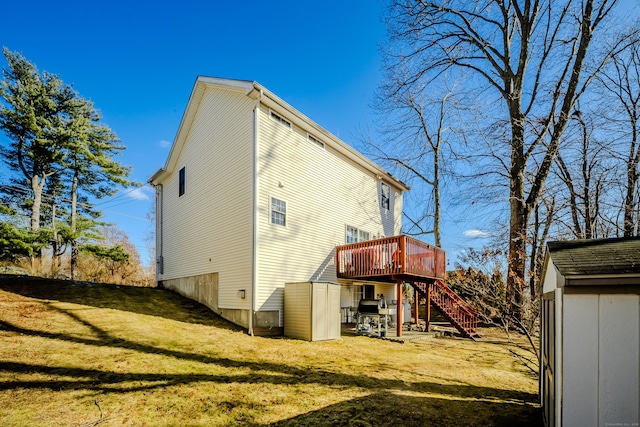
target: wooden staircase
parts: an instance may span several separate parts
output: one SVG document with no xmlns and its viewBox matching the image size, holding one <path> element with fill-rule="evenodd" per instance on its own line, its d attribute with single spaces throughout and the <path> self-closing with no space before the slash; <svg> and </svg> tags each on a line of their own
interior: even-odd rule
<svg viewBox="0 0 640 427">
<path fill-rule="evenodd" d="M 409 282 L 419 293 L 430 301 L 434 306 L 463 336 L 474 339 L 481 336 L 476 332 L 478 315 L 476 311 L 465 301 L 445 284 L 438 279 L 430 283 L 418 282 Z"/>
</svg>

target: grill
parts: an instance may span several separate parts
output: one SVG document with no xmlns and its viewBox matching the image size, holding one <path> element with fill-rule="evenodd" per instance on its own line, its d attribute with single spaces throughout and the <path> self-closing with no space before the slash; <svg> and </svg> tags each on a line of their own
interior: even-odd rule
<svg viewBox="0 0 640 427">
<path fill-rule="evenodd" d="M 365 314 L 378 314 L 378 310 L 380 302 L 380 300 L 376 299 L 361 299 L 358 306 L 358 314 L 362 313 Z"/>
<path fill-rule="evenodd" d="M 392 314 L 390 309 L 385 309 L 381 310 L 379 307 L 380 303 L 380 299 L 361 299 L 358 305 L 358 310 L 356 314 L 356 334 L 361 335 L 365 335 L 374 334 L 380 336 L 386 336 L 388 320 L 388 315 Z"/>
</svg>

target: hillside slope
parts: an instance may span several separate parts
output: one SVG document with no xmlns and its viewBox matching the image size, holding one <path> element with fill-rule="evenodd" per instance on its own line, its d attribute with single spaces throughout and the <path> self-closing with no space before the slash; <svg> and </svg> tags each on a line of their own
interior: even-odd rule
<svg viewBox="0 0 640 427">
<path fill-rule="evenodd" d="M 536 405 L 537 379 L 509 350 L 524 353 L 519 348 L 503 344 L 477 343 L 467 340 L 437 339 L 401 344 L 360 337 L 347 337 L 338 341 L 314 343 L 278 338 L 251 337 L 202 306 L 166 290 L 5 276 L 0 277 L 0 426 L 230 425 L 305 425 L 402 426 L 499 425 L 540 425 L 539 410 Z"/>
</svg>

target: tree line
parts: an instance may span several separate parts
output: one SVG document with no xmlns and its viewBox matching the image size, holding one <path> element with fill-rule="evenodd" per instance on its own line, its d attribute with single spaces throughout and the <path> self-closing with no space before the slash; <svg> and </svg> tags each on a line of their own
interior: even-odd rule
<svg viewBox="0 0 640 427">
<path fill-rule="evenodd" d="M 640 208 L 638 121 L 640 117 L 640 31 L 632 13 L 618 0 L 477 0 L 390 0 L 384 18 L 389 36 L 383 46 L 383 79 L 373 103 L 380 115 L 377 141 L 362 137 L 365 150 L 411 184 L 415 191 L 407 199 L 405 230 L 413 235 L 432 234 L 437 245 L 441 244 L 441 211 L 467 197 L 498 212 L 493 234 L 495 253 L 504 254 L 506 263 L 503 315 L 520 322 L 538 294 L 545 243 L 550 239 L 636 236 L 640 235 Z"/>
<path fill-rule="evenodd" d="M 81 251 L 111 263 L 128 264 L 137 254 L 125 237 L 115 241 L 109 226 L 100 220 L 101 212 L 93 206 L 95 201 L 114 194 L 119 188 L 139 185 L 129 179 L 130 169 L 114 159 L 125 149 L 114 132 L 102 121 L 101 115 L 92 102 L 80 96 L 71 85 L 65 84 L 58 75 L 42 72 L 20 54 L 4 48 L 3 52 L 8 65 L 2 71 L 3 79 L 0 83 L 0 127 L 8 139 L 0 148 L 0 156 L 11 173 L 0 178 L 0 259 L 13 260 L 28 258 L 33 262 L 43 257 L 45 252 L 51 255 L 51 269 L 53 273 L 60 268 L 62 255 L 68 254 L 70 278 L 75 278 Z"/>
</svg>

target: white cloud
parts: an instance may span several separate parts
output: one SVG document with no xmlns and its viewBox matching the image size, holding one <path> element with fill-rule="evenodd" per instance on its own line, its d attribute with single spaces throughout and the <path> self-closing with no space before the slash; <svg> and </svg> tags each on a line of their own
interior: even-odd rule
<svg viewBox="0 0 640 427">
<path fill-rule="evenodd" d="M 170 141 L 166 140 L 160 140 L 159 143 L 158 143 L 161 148 L 166 148 L 170 147 L 172 143 Z"/>
<path fill-rule="evenodd" d="M 146 185 L 142 187 L 138 187 L 127 191 L 125 194 L 128 198 L 136 200 L 150 200 L 149 189 Z"/>
<path fill-rule="evenodd" d="M 491 235 L 488 233 L 480 230 L 474 229 L 470 230 L 466 230 L 463 234 L 467 237 L 476 238 L 483 238 L 488 237 Z"/>
</svg>

